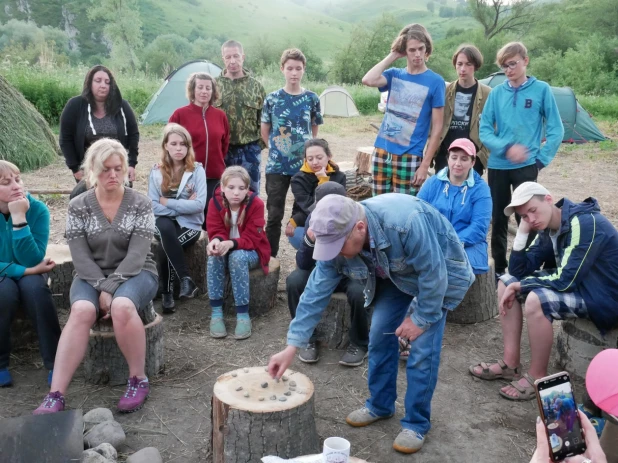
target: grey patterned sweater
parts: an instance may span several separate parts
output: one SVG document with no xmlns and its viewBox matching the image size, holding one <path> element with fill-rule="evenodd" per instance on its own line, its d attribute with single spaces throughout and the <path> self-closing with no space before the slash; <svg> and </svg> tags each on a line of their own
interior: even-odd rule
<svg viewBox="0 0 618 463">
<path fill-rule="evenodd" d="M 145 270 L 157 275 L 157 271 L 151 250 L 151 242 L 154 232 L 154 218 L 151 201 L 148 197 L 129 188 L 125 188 L 125 193 L 117 213 L 112 223 L 107 220 L 97 199 L 93 188 L 71 200 L 68 211 L 66 226 L 66 236 L 75 268 L 78 277 L 86 281 L 99 291 L 104 291 L 113 295 L 123 282 Z"/>
</svg>

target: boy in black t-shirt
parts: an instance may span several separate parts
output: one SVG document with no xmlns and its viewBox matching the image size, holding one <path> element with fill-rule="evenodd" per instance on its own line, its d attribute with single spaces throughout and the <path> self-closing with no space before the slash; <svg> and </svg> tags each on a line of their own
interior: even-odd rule
<svg viewBox="0 0 618 463">
<path fill-rule="evenodd" d="M 479 50 L 471 45 L 461 45 L 453 55 L 452 62 L 457 71 L 458 79 L 447 86 L 445 102 L 444 119 L 438 152 L 434 160 L 434 167 L 436 172 L 447 166 L 448 148 L 455 139 L 466 138 L 473 142 L 477 150 L 476 162 L 473 168 L 482 176 L 488 157 L 488 152 L 481 142 L 479 136 L 479 125 L 481 113 L 491 88 L 478 82 L 474 75 L 483 63 L 483 57 Z"/>
</svg>

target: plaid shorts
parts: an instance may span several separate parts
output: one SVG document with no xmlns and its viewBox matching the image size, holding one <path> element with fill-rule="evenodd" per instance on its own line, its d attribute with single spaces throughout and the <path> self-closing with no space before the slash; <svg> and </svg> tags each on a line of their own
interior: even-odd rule
<svg viewBox="0 0 618 463">
<path fill-rule="evenodd" d="M 395 155 L 379 148 L 374 148 L 372 157 L 373 171 L 373 175 L 372 190 L 373 196 L 390 192 L 417 195 L 417 189 L 411 185 L 415 173 L 422 161 L 422 157 L 409 154 Z"/>
<path fill-rule="evenodd" d="M 536 288 L 529 292 L 535 293 L 539 299 L 541 303 L 542 310 L 546 318 L 551 322 L 554 320 L 564 320 L 570 318 L 589 318 L 587 308 L 584 300 L 580 294 L 576 292 L 559 292 L 546 288 Z M 505 274 L 498 278 L 507 286 L 512 283 L 519 282 L 517 278 L 508 274 Z M 534 272 L 534 277 L 540 277 L 549 275 L 556 272 L 544 270 Z M 527 295 L 519 293 L 517 297 L 518 301 L 523 304 Z"/>
</svg>

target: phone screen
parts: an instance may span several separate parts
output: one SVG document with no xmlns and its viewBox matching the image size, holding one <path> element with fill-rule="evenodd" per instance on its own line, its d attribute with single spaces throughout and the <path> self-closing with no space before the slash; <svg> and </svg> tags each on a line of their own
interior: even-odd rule
<svg viewBox="0 0 618 463">
<path fill-rule="evenodd" d="M 553 456 L 553 461 L 560 461 L 570 456 L 582 454 L 586 449 L 585 441 L 569 376 L 565 374 L 543 381 L 538 384 L 539 399 L 542 406 L 544 422 L 548 432 L 550 446 Z"/>
</svg>

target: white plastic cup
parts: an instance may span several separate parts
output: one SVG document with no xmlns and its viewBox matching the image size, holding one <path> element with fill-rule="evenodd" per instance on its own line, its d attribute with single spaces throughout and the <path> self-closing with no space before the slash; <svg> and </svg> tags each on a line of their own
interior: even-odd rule
<svg viewBox="0 0 618 463">
<path fill-rule="evenodd" d="M 337 437 L 331 437 L 324 440 L 323 455 L 324 463 L 349 463 L 350 447 L 350 442 L 343 438 Z"/>
</svg>

